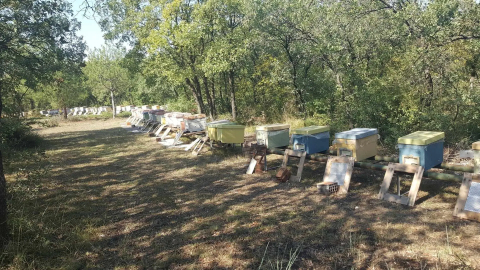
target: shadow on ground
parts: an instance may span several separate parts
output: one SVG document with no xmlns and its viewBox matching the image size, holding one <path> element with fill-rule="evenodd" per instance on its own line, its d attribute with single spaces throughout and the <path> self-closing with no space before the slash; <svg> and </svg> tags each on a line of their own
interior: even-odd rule
<svg viewBox="0 0 480 270">
<path fill-rule="evenodd" d="M 323 178 L 325 164 L 313 161 L 306 162 L 302 182 L 280 184 L 272 180 L 273 172 L 251 175 L 244 174 L 248 159 L 241 155 L 219 150 L 205 152 L 197 157 L 179 149 L 165 149 L 144 134 L 131 133 L 119 127 L 119 122 L 108 122 L 78 123 L 73 132 L 65 128 L 43 133 L 51 145 L 47 153 L 51 158 L 51 177 L 43 184 L 39 198 L 31 199 L 37 213 L 42 213 L 43 227 L 58 227 L 49 234 L 48 254 L 35 255 L 40 266 L 45 259 L 51 267 L 89 268 L 108 269 L 116 268 L 163 269 L 256 269 L 262 260 L 266 269 L 281 261 L 285 264 L 294 250 L 300 251 L 293 268 L 310 269 L 378 269 L 473 268 L 479 266 L 475 258 L 480 252 L 480 248 L 476 243 L 480 230 L 478 224 L 454 219 L 451 215 L 459 184 L 423 179 L 417 206 L 412 208 L 377 200 L 376 196 L 384 173 L 355 168 L 348 196 L 322 196 L 316 191 L 315 184 Z M 269 162 L 278 163 L 281 156 L 269 155 Z"/>
</svg>

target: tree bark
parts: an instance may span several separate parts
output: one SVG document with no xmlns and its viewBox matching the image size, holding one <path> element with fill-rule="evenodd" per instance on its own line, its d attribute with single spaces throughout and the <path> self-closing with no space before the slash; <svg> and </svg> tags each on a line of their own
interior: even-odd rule
<svg viewBox="0 0 480 270">
<path fill-rule="evenodd" d="M 235 94 L 235 86 L 234 75 L 234 71 L 232 70 L 230 70 L 229 75 L 229 81 L 231 92 L 231 103 L 232 117 L 235 122 L 236 119 L 236 113 Z"/>
<path fill-rule="evenodd" d="M 63 109 L 63 115 L 64 119 L 67 119 L 67 113 L 68 115 L 67 109 L 68 108 L 64 106 Z"/>
<path fill-rule="evenodd" d="M 201 110 L 199 113 L 205 113 L 206 111 L 202 96 L 200 80 L 199 80 L 198 76 L 195 75 L 193 79 L 193 82 L 196 90 L 197 98 L 198 98 Z"/>
<path fill-rule="evenodd" d="M 193 83 L 192 82 L 189 78 L 186 78 L 185 81 L 186 83 L 189 87 L 191 91 L 193 96 L 194 96 L 197 107 L 198 114 L 203 112 L 202 108 L 202 104 L 200 103 L 203 101 L 198 98 L 198 94 Z"/>
<path fill-rule="evenodd" d="M 0 251 L 7 242 L 9 234 L 9 228 L 7 222 L 7 197 L 6 179 L 4 173 L 3 161 L 1 149 L 0 150 Z M 0 86 L 0 129 L 2 129 L 2 125 L 1 121 L 2 117 L 3 105 L 1 84 Z M 0 84 L 2 83 L 0 80 Z"/>
<path fill-rule="evenodd" d="M 206 95 L 207 101 L 209 108 L 209 116 L 212 121 L 214 118 L 214 107 L 212 98 L 210 94 L 208 83 L 208 78 L 205 76 L 203 76 L 203 81 Z"/>
<path fill-rule="evenodd" d="M 112 108 L 113 112 L 113 119 L 115 119 L 116 115 L 116 110 L 114 98 L 114 92 L 112 91 L 110 91 L 111 95 Z"/>
<path fill-rule="evenodd" d="M 217 115 L 216 99 L 215 86 L 215 81 L 214 76 L 211 81 L 212 91 L 212 99 L 214 113 L 213 111 L 213 114 L 215 118 Z"/>
<path fill-rule="evenodd" d="M 427 86 L 426 88 L 427 92 L 422 96 L 421 101 L 421 103 L 425 106 L 423 107 L 429 108 L 431 105 L 433 100 L 434 92 L 434 88 L 433 79 L 430 72 L 428 68 L 425 71 L 425 78 Z"/>
</svg>

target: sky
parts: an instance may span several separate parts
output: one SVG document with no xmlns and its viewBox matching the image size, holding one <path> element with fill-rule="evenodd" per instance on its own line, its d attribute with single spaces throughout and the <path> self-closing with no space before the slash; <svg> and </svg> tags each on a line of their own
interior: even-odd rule
<svg viewBox="0 0 480 270">
<path fill-rule="evenodd" d="M 95 48 L 99 48 L 105 43 L 102 32 L 99 26 L 96 21 L 92 18 L 85 18 L 84 13 L 81 9 L 83 8 L 82 4 L 85 0 L 68 0 L 73 6 L 73 11 L 75 16 L 81 23 L 81 30 L 79 31 L 79 35 L 83 36 L 83 37 L 87 44 L 89 50 L 93 50 Z"/>
</svg>

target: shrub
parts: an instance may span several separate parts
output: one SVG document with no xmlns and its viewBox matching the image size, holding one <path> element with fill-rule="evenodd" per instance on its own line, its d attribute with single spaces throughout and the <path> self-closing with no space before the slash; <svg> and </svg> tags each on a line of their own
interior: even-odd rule
<svg viewBox="0 0 480 270">
<path fill-rule="evenodd" d="M 59 126 L 60 120 L 60 116 L 53 116 L 48 118 L 43 121 L 41 121 L 38 123 L 44 127 L 55 127 Z"/>
<path fill-rule="evenodd" d="M 10 152 L 14 152 L 18 150 L 25 149 L 30 149 L 40 147 L 43 141 L 41 137 L 33 131 L 31 127 L 27 125 L 24 121 L 14 118 L 0 118 L 1 125 L 0 132 L 0 149 L 6 153 Z"/>
<path fill-rule="evenodd" d="M 125 111 L 123 112 L 122 112 L 118 114 L 117 113 L 117 117 L 123 118 L 127 118 L 131 116 L 132 114 L 131 112 Z"/>
</svg>

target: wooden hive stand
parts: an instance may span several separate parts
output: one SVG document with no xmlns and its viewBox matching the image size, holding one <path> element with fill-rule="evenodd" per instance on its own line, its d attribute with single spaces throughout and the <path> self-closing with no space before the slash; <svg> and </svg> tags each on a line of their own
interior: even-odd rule
<svg viewBox="0 0 480 270">
<path fill-rule="evenodd" d="M 301 177 L 305 161 L 306 156 L 306 152 L 304 151 L 287 149 L 286 148 L 282 164 L 280 169 L 287 169 L 287 167 L 288 161 L 290 157 L 295 157 L 300 158 L 300 160 L 298 164 L 297 174 L 295 175 L 290 176 L 290 181 L 296 181 L 300 182 L 301 181 Z"/>
<path fill-rule="evenodd" d="M 453 214 L 453 216 L 464 219 L 468 219 L 473 220 L 480 222 L 480 174 L 465 173 L 464 176 L 455 208 Z"/>
<path fill-rule="evenodd" d="M 394 163 L 389 163 L 389 164 L 377 198 L 389 201 L 410 206 L 414 206 L 416 198 L 420 185 L 424 170 L 423 166 L 415 165 L 410 165 Z M 407 196 L 400 194 L 400 187 L 399 182 L 397 188 L 398 194 L 392 194 L 387 192 L 389 188 L 395 171 L 407 173 L 414 174 L 413 181 Z"/>
<path fill-rule="evenodd" d="M 251 144 L 250 148 L 249 149 L 251 158 L 249 166 L 247 170 L 247 174 L 260 173 L 267 171 L 267 160 L 266 156 L 267 154 L 267 150 L 266 146 L 262 145 L 255 144 Z"/>
</svg>

